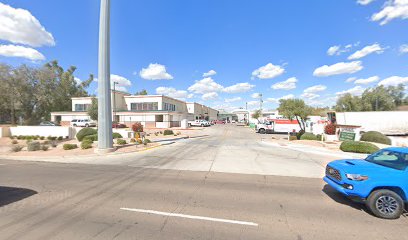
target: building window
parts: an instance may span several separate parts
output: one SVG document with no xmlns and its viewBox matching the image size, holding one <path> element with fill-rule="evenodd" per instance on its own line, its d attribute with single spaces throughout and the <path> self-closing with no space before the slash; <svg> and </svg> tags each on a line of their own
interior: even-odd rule
<svg viewBox="0 0 408 240">
<path fill-rule="evenodd" d="M 131 103 L 131 111 L 147 111 L 158 110 L 158 103 L 156 102 L 146 102 L 144 103 Z"/>
<path fill-rule="evenodd" d="M 163 110 L 168 111 L 176 111 L 176 106 L 174 104 L 164 103 L 164 107 Z"/>
<path fill-rule="evenodd" d="M 79 112 L 83 112 L 87 111 L 90 105 L 91 104 L 75 104 L 75 111 Z"/>
</svg>

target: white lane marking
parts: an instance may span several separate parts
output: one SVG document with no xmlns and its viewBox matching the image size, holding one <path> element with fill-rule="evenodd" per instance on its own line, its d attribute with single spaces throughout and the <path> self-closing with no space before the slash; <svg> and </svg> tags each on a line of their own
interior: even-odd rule
<svg viewBox="0 0 408 240">
<path fill-rule="evenodd" d="M 166 216 L 172 217 L 176 217 L 192 219 L 203 220 L 207 221 L 220 222 L 234 224 L 245 225 L 254 226 L 258 226 L 258 224 L 253 222 L 240 221 L 234 220 L 215 218 L 207 217 L 190 215 L 171 213 L 167 212 L 163 212 L 151 210 L 140 209 L 124 208 L 119 208 L 122 210 L 151 214 Z"/>
</svg>

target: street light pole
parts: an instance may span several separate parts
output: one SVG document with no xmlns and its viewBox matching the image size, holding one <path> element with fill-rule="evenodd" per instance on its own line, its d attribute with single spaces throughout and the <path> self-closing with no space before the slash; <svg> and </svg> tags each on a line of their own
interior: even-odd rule
<svg viewBox="0 0 408 240">
<path fill-rule="evenodd" d="M 113 116 L 112 121 L 115 122 L 116 114 L 116 85 L 119 84 L 119 83 L 115 81 L 114 83 L 113 81 Z"/>
<path fill-rule="evenodd" d="M 112 128 L 111 94 L 110 71 L 110 0 L 101 0 L 100 13 L 99 38 L 98 71 L 98 113 L 99 117 L 98 126 L 98 147 L 97 151 L 101 153 L 105 153 L 113 151 Z"/>
</svg>

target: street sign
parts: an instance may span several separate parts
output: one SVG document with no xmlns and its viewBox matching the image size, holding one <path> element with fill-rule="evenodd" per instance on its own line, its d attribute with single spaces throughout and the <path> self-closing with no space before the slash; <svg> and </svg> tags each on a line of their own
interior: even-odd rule
<svg viewBox="0 0 408 240">
<path fill-rule="evenodd" d="M 339 140 L 342 141 L 350 140 L 354 141 L 355 139 L 356 133 L 352 132 L 342 131 L 340 133 Z"/>
</svg>

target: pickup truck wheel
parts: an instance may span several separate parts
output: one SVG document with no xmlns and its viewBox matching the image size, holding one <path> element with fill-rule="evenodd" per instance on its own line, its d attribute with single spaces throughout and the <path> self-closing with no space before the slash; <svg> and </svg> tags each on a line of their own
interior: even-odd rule
<svg viewBox="0 0 408 240">
<path fill-rule="evenodd" d="M 260 129 L 259 132 L 261 134 L 266 134 L 266 130 L 264 129 Z"/>
<path fill-rule="evenodd" d="M 398 194 L 391 190 L 381 189 L 382 190 L 377 190 L 371 193 L 367 200 L 366 205 L 375 216 L 386 219 L 396 219 L 400 217 L 403 212 L 404 208 L 404 203 L 402 199 Z"/>
<path fill-rule="evenodd" d="M 89 126 L 89 124 L 87 124 L 84 126 L 88 128 Z"/>
<path fill-rule="evenodd" d="M 202 124 L 201 123 L 201 127 L 204 127 L 206 125 Z"/>
</svg>

